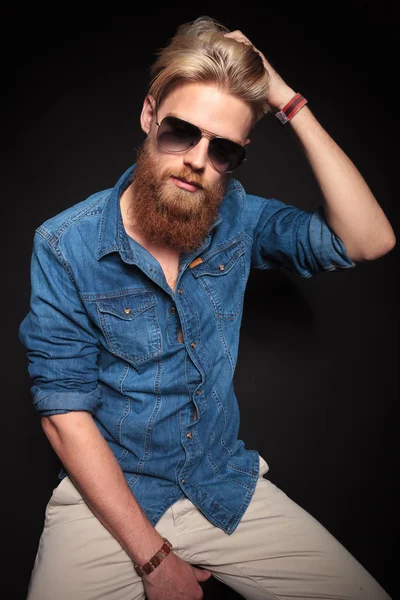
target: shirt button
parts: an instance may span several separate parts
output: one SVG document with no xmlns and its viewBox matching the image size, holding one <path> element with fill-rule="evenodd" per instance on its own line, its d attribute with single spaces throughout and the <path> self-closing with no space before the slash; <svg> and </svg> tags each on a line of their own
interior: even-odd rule
<svg viewBox="0 0 400 600">
<path fill-rule="evenodd" d="M 200 390 L 196 390 L 196 395 L 200 395 L 201 393 L 201 391 Z"/>
<path fill-rule="evenodd" d="M 182 478 L 181 481 L 184 485 L 186 483 L 186 479 L 184 478 Z"/>
<path fill-rule="evenodd" d="M 183 292 L 182 291 L 182 289 L 178 289 L 178 293 L 180 296 Z"/>
<path fill-rule="evenodd" d="M 175 306 L 174 308 L 173 306 L 170 310 L 171 315 L 172 314 L 175 314 L 176 312 Z"/>
<path fill-rule="evenodd" d="M 131 308 L 125 308 L 124 311 L 125 314 L 130 314 L 132 310 Z"/>
<path fill-rule="evenodd" d="M 223 271 L 225 267 L 224 266 L 222 263 L 220 266 L 219 264 L 219 270 L 222 271 Z"/>
<path fill-rule="evenodd" d="M 192 342 L 191 345 L 192 348 L 196 348 L 196 343 L 194 342 Z"/>
<path fill-rule="evenodd" d="M 192 439 L 193 436 L 191 432 L 188 432 L 186 435 L 186 436 L 188 439 Z"/>
</svg>

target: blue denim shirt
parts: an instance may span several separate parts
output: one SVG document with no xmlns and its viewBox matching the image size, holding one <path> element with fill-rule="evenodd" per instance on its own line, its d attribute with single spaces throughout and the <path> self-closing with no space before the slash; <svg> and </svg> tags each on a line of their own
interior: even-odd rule
<svg viewBox="0 0 400 600">
<path fill-rule="evenodd" d="M 283 267 L 304 277 L 310 277 L 318 272 L 354 266 L 340 240 L 328 227 L 321 208 L 308 212 L 273 199 L 267 199 L 247 194 L 238 180 L 230 180 L 216 220 L 202 246 L 192 253 L 181 255 L 176 290 L 172 291 L 157 260 L 142 246 L 127 235 L 122 222 L 119 199 L 134 175 L 135 164 L 122 175 L 113 188 L 99 192 L 46 221 L 35 231 L 31 267 L 31 308 L 20 326 L 20 339 L 26 348 L 33 385 L 31 389 L 34 406 L 42 416 L 73 411 L 89 411 L 116 458 L 132 492 L 154 526 L 170 505 L 186 495 L 211 522 L 229 534 L 234 532 L 251 499 L 259 474 L 259 454 L 238 439 L 239 411 L 233 384 L 245 290 L 250 268 L 266 269 Z M 177 336 L 181 327 L 184 342 Z"/>
</svg>

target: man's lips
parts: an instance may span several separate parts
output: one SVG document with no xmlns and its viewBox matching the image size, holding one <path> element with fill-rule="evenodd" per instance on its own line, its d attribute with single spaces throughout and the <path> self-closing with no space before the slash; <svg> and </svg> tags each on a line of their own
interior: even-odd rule
<svg viewBox="0 0 400 600">
<path fill-rule="evenodd" d="M 191 192 L 194 192 L 200 189 L 201 189 L 202 186 L 198 184 L 192 182 L 183 178 L 179 178 L 171 175 L 171 179 L 176 186 Z"/>
</svg>

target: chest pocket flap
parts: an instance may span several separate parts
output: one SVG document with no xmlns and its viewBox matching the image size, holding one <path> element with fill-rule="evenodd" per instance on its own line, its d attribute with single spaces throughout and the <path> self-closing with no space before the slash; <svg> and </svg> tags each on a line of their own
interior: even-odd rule
<svg viewBox="0 0 400 600">
<path fill-rule="evenodd" d="M 156 305 L 156 299 L 154 295 L 149 293 L 143 293 L 141 294 L 134 294 L 97 301 L 97 305 L 100 312 L 105 313 L 109 313 L 122 319 L 130 321 L 140 314 L 142 312 Z"/>
<path fill-rule="evenodd" d="M 238 260 L 245 252 L 245 246 L 243 242 L 239 241 L 231 245 L 226 248 L 205 256 L 203 258 L 203 262 L 193 267 L 192 272 L 196 278 L 205 275 L 217 276 L 226 275 L 235 265 Z"/>
</svg>

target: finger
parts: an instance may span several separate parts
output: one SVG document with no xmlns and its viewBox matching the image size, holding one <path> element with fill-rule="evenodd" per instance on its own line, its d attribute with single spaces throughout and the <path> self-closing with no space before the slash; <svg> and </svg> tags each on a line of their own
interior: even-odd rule
<svg viewBox="0 0 400 600">
<path fill-rule="evenodd" d="M 212 574 L 211 571 L 209 571 L 205 569 L 201 569 L 194 567 L 193 566 L 194 573 L 197 580 L 198 581 L 204 581 L 208 579 Z"/>
<path fill-rule="evenodd" d="M 253 45 L 250 41 L 243 33 L 238 30 L 224 34 L 225 37 L 229 37 L 247 45 Z"/>
<path fill-rule="evenodd" d="M 239 30 L 235 30 L 231 31 L 224 34 L 229 37 L 234 37 L 238 35 L 241 36 L 245 35 Z"/>
</svg>

